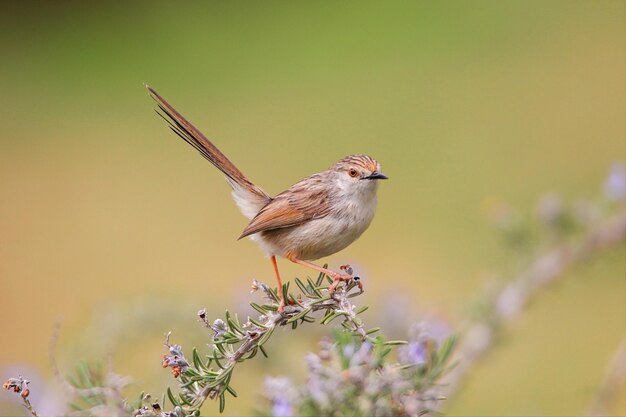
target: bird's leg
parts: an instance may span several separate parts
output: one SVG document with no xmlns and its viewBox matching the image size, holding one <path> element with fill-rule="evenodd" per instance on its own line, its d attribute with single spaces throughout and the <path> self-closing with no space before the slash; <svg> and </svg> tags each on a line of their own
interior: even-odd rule
<svg viewBox="0 0 626 417">
<path fill-rule="evenodd" d="M 285 303 L 284 299 L 282 282 L 281 281 L 275 256 L 271 256 L 271 260 L 275 273 L 277 281 L 278 287 L 278 294 L 280 301 L 279 300 L 278 312 L 281 313 L 284 311 Z"/>
<path fill-rule="evenodd" d="M 353 279 L 353 275 L 343 275 L 328 269 L 319 266 L 310 262 L 299 259 L 296 257 L 290 255 L 286 258 L 293 262 L 307 267 L 323 273 L 333 279 L 333 283 L 329 286 L 329 293 L 332 294 L 334 293 L 338 284 L 343 281 L 348 281 Z"/>
</svg>

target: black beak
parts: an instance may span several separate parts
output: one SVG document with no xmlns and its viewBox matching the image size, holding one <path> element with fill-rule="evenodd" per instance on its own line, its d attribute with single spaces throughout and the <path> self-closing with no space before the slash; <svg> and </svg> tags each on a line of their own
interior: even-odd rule
<svg viewBox="0 0 626 417">
<path fill-rule="evenodd" d="M 374 180 L 384 179 L 388 179 L 389 178 L 385 175 L 379 172 L 374 172 L 368 176 L 364 177 L 363 178 L 363 179 Z"/>
</svg>

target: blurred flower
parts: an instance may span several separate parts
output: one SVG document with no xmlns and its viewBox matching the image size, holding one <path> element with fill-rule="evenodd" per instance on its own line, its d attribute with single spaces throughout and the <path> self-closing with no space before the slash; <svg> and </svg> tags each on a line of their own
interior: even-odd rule
<svg viewBox="0 0 626 417">
<path fill-rule="evenodd" d="M 406 364 L 410 364 L 418 366 L 425 364 L 428 358 L 428 353 L 426 345 L 424 341 L 413 341 L 408 344 L 398 349 L 398 353 L 399 359 L 402 363 Z"/>
<path fill-rule="evenodd" d="M 293 387 L 292 381 L 286 377 L 267 377 L 264 383 L 265 393 L 266 397 L 271 401 L 272 416 L 277 417 L 289 417 L 293 416 L 293 403 L 298 397 L 298 393 Z"/>
<path fill-rule="evenodd" d="M 353 347 L 350 360 L 350 368 L 359 368 L 363 364 L 371 362 L 372 354 L 371 356 L 372 345 L 367 341 L 362 343 L 360 347 L 355 351 L 354 347 Z M 355 344 L 350 344 L 353 346 Z"/>
<path fill-rule="evenodd" d="M 272 413 L 274 417 L 289 417 L 293 416 L 293 412 L 291 403 L 284 399 L 279 399 L 274 402 L 272 409 Z"/>
<path fill-rule="evenodd" d="M 554 194 L 550 194 L 541 198 L 537 206 L 536 211 L 538 217 L 544 224 L 549 225 L 554 225 L 558 223 L 561 219 L 564 213 L 564 207 L 562 199 L 558 195 Z"/>
<path fill-rule="evenodd" d="M 269 401 L 267 413 L 276 416 L 288 416 L 299 413 L 304 415 L 403 416 L 420 416 L 433 411 L 443 398 L 439 393 L 440 388 L 438 382 L 449 366 L 450 355 L 454 348 L 454 337 L 442 341 L 440 350 L 437 343 L 425 329 L 425 325 L 416 325 L 412 330 L 413 337 L 408 345 L 402 346 L 398 352 L 399 363 L 385 362 L 388 352 L 386 345 L 398 345 L 397 341 L 387 341 L 381 336 L 374 339 L 360 340 L 342 333 L 335 334 L 334 344 L 327 340 L 322 343 L 322 357 L 311 353 L 306 356 L 308 372 L 306 383 L 299 388 L 296 395 L 289 394 L 296 391 L 288 378 L 273 378 L 266 380 L 266 397 Z M 428 363 L 425 367 L 407 366 Z"/>
<path fill-rule="evenodd" d="M 430 354 L 434 349 L 436 343 L 427 332 L 423 324 L 417 324 L 411 329 L 412 337 L 408 344 L 399 348 L 398 349 L 398 358 L 401 363 L 409 365 L 420 366 L 427 363 Z"/>
<path fill-rule="evenodd" d="M 606 197 L 611 200 L 618 201 L 622 201 L 626 199 L 626 166 L 622 163 L 614 163 L 611 167 L 609 174 L 604 183 L 604 192 Z"/>
<path fill-rule="evenodd" d="M 521 287 L 515 283 L 512 283 L 505 287 L 501 292 L 496 301 L 496 311 L 500 314 L 507 318 L 510 318 L 516 315 L 522 308 L 526 297 L 526 291 Z"/>
</svg>

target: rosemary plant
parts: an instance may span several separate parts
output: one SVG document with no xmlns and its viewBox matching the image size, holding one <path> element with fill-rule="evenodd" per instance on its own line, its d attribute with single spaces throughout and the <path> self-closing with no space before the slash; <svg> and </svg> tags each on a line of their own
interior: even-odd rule
<svg viewBox="0 0 626 417">
<path fill-rule="evenodd" d="M 267 358 L 267 353 L 264 346 L 278 326 L 290 326 L 294 329 L 303 324 L 316 322 L 315 313 L 320 313 L 320 323 L 326 325 L 338 320 L 347 334 L 362 340 L 372 339 L 371 335 L 380 329 L 365 330 L 362 320 L 357 316 L 368 308 L 358 308 L 349 301 L 363 292 L 358 277 L 340 284 L 331 295 L 328 290 L 333 280 L 320 273 L 316 280 L 308 278 L 304 281 L 298 278 L 294 279 L 299 291 L 295 293 L 291 292 L 289 283 L 283 284 L 283 292 L 289 302 L 282 313 L 278 312 L 279 297 L 276 290 L 256 280 L 252 284 L 252 291 L 263 291 L 265 303 L 250 303 L 251 307 L 260 314 L 255 318 L 249 317 L 243 323 L 238 316 L 226 311 L 223 319 L 209 320 L 204 309 L 198 312 L 199 321 L 212 332 L 212 351 L 203 358 L 194 347 L 189 360 L 184 354 L 181 346 L 170 343 L 170 332 L 166 336 L 165 344 L 169 352 L 163 356 L 163 366 L 171 368 L 172 373 L 179 383 L 179 389 L 176 395 L 169 387 L 162 404 L 169 402 L 174 408 L 178 407 L 184 415 L 199 415 L 200 409 L 207 399 L 218 399 L 220 412 L 224 410 L 227 393 L 236 397 L 236 392 L 231 383 L 233 372 L 237 364 L 253 358 L 259 353 Z M 152 410 L 147 406 L 138 415 L 148 415 Z M 386 345 L 406 343 L 401 341 L 386 341 Z M 351 267 L 346 266 L 347 273 L 352 273 Z"/>
<path fill-rule="evenodd" d="M 456 344 L 456 337 L 451 336 L 439 343 L 430 335 L 425 327 L 417 326 L 408 344 L 398 347 L 395 359 L 391 354 L 392 348 L 382 336 L 363 339 L 354 338 L 346 333 L 336 332 L 333 339 L 325 338 L 320 344 L 320 353 L 310 354 L 305 358 L 307 366 L 307 382 L 297 389 L 292 381 L 287 377 L 267 378 L 265 384 L 266 407 L 257 413 L 262 417 L 329 416 L 400 416 L 413 417 L 433 413 L 440 401 L 446 399 L 441 394 L 440 380 L 454 365 L 450 360 Z"/>
</svg>

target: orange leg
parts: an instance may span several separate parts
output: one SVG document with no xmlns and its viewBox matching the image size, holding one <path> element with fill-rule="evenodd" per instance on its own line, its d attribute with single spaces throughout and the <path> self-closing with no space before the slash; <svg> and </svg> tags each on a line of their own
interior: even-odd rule
<svg viewBox="0 0 626 417">
<path fill-rule="evenodd" d="M 328 269 L 319 266 L 307 261 L 301 260 L 293 256 L 287 256 L 288 259 L 293 262 L 307 267 L 323 273 L 333 279 L 333 282 L 329 288 L 329 291 L 332 295 L 340 281 L 348 281 L 354 278 L 350 275 L 343 275 Z"/>
<path fill-rule="evenodd" d="M 280 301 L 279 303 L 278 312 L 282 313 L 284 311 L 285 303 L 283 294 L 283 290 L 282 283 L 281 281 L 275 256 L 271 256 L 271 260 L 275 273 L 277 281 L 278 287 L 278 294 Z"/>
</svg>

